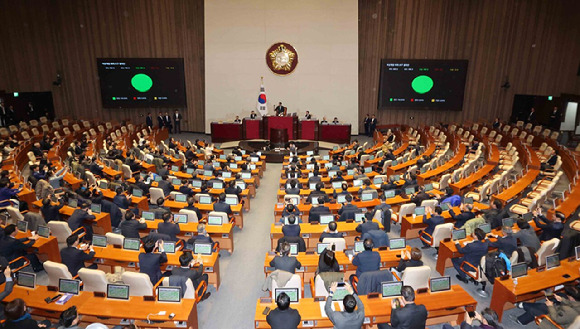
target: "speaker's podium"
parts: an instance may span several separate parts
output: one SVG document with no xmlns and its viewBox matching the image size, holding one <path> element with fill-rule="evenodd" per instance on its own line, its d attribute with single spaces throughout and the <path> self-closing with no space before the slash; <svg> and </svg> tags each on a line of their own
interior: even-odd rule
<svg viewBox="0 0 580 329">
<path fill-rule="evenodd" d="M 261 139 L 263 134 L 262 131 L 262 119 L 256 118 L 257 119 L 244 118 L 243 120 L 244 134 L 244 139 L 248 140 L 249 139 Z"/>
<path fill-rule="evenodd" d="M 295 140 L 298 136 L 298 116 L 267 116 L 263 118 L 263 138 L 269 140 L 271 139 L 271 129 L 286 130 L 288 140 Z M 276 132 L 277 134 L 280 132 Z"/>
</svg>

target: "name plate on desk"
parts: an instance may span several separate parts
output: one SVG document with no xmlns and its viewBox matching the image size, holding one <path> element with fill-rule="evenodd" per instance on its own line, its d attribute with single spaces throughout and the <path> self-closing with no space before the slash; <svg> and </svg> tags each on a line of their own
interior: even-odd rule
<svg viewBox="0 0 580 329">
<path fill-rule="evenodd" d="M 305 239 L 306 239 L 310 238 L 310 234 L 306 233 L 304 233 L 303 235 L 302 233 L 302 238 Z"/>
<path fill-rule="evenodd" d="M 302 327 L 314 327 L 315 323 L 315 321 L 314 320 L 310 320 L 308 321 L 302 321 Z"/>
<path fill-rule="evenodd" d="M 225 239 L 229 238 L 229 234 L 225 233 L 226 234 L 222 234 L 222 238 L 227 238 Z"/>
<path fill-rule="evenodd" d="M 212 267 L 205 267 L 204 270 L 204 272 L 211 273 L 213 273 L 214 272 L 214 268 Z"/>
<path fill-rule="evenodd" d="M 305 267 L 301 267 L 295 270 L 297 272 L 305 272 L 306 267 L 305 269 Z"/>
</svg>

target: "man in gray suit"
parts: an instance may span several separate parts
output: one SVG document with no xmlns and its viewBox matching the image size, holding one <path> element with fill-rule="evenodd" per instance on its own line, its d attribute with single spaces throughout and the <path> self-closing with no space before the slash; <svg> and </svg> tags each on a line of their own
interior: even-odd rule
<svg viewBox="0 0 580 329">
<path fill-rule="evenodd" d="M 350 329 L 361 328 L 363 324 L 365 316 L 364 311 L 364 306 L 358 295 L 354 294 L 353 288 L 347 283 L 344 288 L 350 293 L 343 298 L 344 312 L 332 310 L 332 297 L 336 290 L 338 285 L 335 281 L 330 287 L 329 296 L 326 301 L 325 307 L 325 311 L 328 317 L 333 324 L 335 329 Z"/>
</svg>

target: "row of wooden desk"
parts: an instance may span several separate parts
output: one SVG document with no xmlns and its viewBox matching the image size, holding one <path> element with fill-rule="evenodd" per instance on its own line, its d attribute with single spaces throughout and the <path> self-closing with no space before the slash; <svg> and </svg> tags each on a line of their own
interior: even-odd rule
<svg viewBox="0 0 580 329">
<path fill-rule="evenodd" d="M 455 325 L 460 323 L 464 320 L 465 308 L 475 308 L 477 301 L 458 285 L 453 285 L 449 291 L 418 293 L 415 302 L 426 306 L 428 313 L 427 325 L 443 323 L 447 322 Z M 333 325 L 328 318 L 321 313 L 321 307 L 324 308 L 325 300 L 319 302 L 313 298 L 304 298 L 297 303 L 290 305 L 300 313 L 302 322 L 300 328 L 312 327 L 321 328 L 331 328 Z M 386 323 L 390 322 L 391 308 L 391 302 L 392 298 L 371 298 L 368 296 L 359 296 L 364 306 L 365 315 L 364 328 L 369 328 L 380 323 Z M 270 328 L 266 321 L 266 315 L 263 314 L 265 307 L 276 309 L 276 302 L 266 303 L 262 303 L 259 299 L 256 304 L 255 323 L 255 328 Z M 336 309 L 339 309 L 338 302 L 334 302 Z"/>
</svg>

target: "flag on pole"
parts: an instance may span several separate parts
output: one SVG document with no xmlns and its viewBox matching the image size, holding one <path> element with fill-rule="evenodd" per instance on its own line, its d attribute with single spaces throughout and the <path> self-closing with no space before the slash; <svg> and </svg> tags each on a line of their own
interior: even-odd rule
<svg viewBox="0 0 580 329">
<path fill-rule="evenodd" d="M 265 116 L 267 113 L 267 102 L 265 90 L 263 83 L 263 77 L 261 77 L 261 81 L 260 92 L 258 98 L 257 109 L 261 116 Z"/>
</svg>

